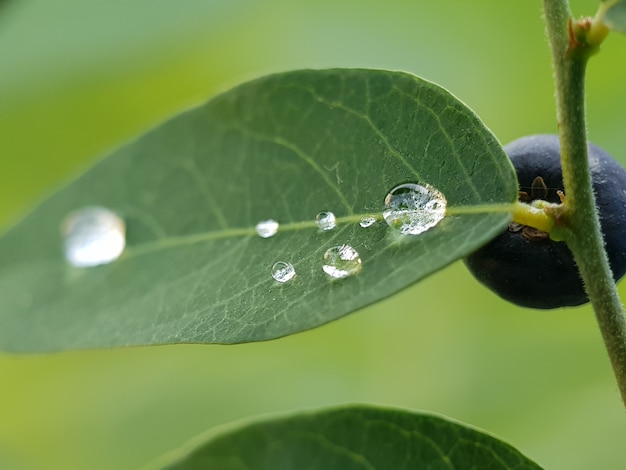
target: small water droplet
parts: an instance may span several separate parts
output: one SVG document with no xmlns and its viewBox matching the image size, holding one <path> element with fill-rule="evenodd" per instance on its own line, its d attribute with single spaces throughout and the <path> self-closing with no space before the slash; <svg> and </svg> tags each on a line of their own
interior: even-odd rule
<svg viewBox="0 0 626 470">
<path fill-rule="evenodd" d="M 255 226 L 256 231 L 258 235 L 262 238 L 269 238 L 273 236 L 277 233 L 279 227 L 279 223 L 272 219 L 268 219 L 260 222 Z"/>
<path fill-rule="evenodd" d="M 279 283 L 285 283 L 289 281 L 295 277 L 296 273 L 294 266 L 290 263 L 282 261 L 278 261 L 272 266 L 271 273 L 272 277 Z"/>
<path fill-rule="evenodd" d="M 341 279 L 359 273 L 362 267 L 362 262 L 359 254 L 352 246 L 343 244 L 329 248 L 324 254 L 322 267 L 325 273 L 332 279 Z"/>
<path fill-rule="evenodd" d="M 359 223 L 361 227 L 366 228 L 371 226 L 375 224 L 377 220 L 375 216 L 363 216 L 360 221 Z"/>
<path fill-rule="evenodd" d="M 321 230 L 326 231 L 334 229 L 336 225 L 336 220 L 335 215 L 331 212 L 324 211 L 317 214 L 316 219 L 316 224 Z"/>
<path fill-rule="evenodd" d="M 383 217 L 390 227 L 398 230 L 402 235 L 417 235 L 437 225 L 445 217 L 447 202 L 445 196 L 437 189 L 427 184 L 418 184 L 408 183 L 394 187 L 387 195 L 384 200 L 385 206 Z"/>
<path fill-rule="evenodd" d="M 95 206 L 89 206 L 70 213 L 64 220 L 62 224 L 62 232 L 64 239 L 64 247 L 65 257 L 68 263 L 76 267 L 90 267 L 109 263 L 119 258 L 125 247 L 125 223 L 119 216 L 106 208 Z"/>
</svg>

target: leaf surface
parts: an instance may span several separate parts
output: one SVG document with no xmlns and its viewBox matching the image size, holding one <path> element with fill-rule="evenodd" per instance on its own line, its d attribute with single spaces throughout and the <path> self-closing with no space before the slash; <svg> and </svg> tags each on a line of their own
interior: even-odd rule
<svg viewBox="0 0 626 470">
<path fill-rule="evenodd" d="M 604 23 L 612 30 L 622 33 L 626 34 L 626 0 L 619 0 L 612 3 L 612 5 L 608 7 L 604 17 Z"/>
<path fill-rule="evenodd" d="M 315 469 L 334 470 L 470 469 L 493 470 L 540 470 L 539 466 L 508 445 L 486 434 L 440 417 L 395 410 L 356 406 L 347 408 L 298 415 L 291 417 L 255 423 L 227 433 L 209 438 L 175 462 L 161 467 L 168 470 L 198 470 L 203 469 L 238 470 Z"/>
<path fill-rule="evenodd" d="M 444 89 L 403 72 L 339 70 L 281 73 L 244 84 L 166 122 L 144 136 L 109 155 L 45 201 L 0 239 L 0 345 L 4 350 L 29 352 L 169 343 L 233 343 L 266 340 L 316 327 L 392 294 L 471 252 L 503 229 L 510 217 L 505 208 L 518 196 L 515 173 L 499 143 L 470 110 Z M 90 205 L 104 206 L 123 216 L 127 227 L 127 247 L 121 258 L 111 264 L 89 268 L 70 267 L 63 258 L 60 224 L 69 212 Z M 385 196 L 395 185 L 410 182 L 428 183 L 447 197 L 448 214 L 437 226 L 418 236 L 399 236 L 381 218 Z M 363 260 L 360 274 L 332 282 L 322 270 L 322 257 L 329 246 L 351 244 Z M 280 285 L 269 275 L 273 263 L 286 260 L 296 268 L 296 278 Z M 255 224 L 270 217 L 282 224 L 276 236 L 264 239 L 256 235 Z M 313 222 L 317 212 L 332 211 L 339 222 L 334 230 L 320 231 Z M 375 214 L 380 220 L 370 228 L 362 228 L 358 222 L 364 214 Z"/>
</svg>

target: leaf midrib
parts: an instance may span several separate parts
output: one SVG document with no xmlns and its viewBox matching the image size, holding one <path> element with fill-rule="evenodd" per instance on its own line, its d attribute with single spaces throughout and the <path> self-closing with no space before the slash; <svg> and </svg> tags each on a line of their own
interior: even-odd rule
<svg viewBox="0 0 626 470">
<path fill-rule="evenodd" d="M 120 260 L 127 260 L 139 256 L 173 248 L 186 246 L 223 239 L 258 236 L 255 227 L 242 227 L 240 228 L 231 228 L 185 235 L 160 238 L 154 241 L 127 247 Z M 446 217 L 453 216 L 511 212 L 514 205 L 510 203 L 494 203 L 492 204 L 468 205 L 451 206 L 446 209 Z M 379 221 L 383 220 L 382 213 L 364 212 L 366 213 L 353 214 L 336 218 L 336 226 L 360 222 L 363 217 L 374 217 Z M 315 221 L 311 220 L 287 223 L 279 225 L 279 232 L 294 232 L 302 230 L 318 228 Z"/>
</svg>

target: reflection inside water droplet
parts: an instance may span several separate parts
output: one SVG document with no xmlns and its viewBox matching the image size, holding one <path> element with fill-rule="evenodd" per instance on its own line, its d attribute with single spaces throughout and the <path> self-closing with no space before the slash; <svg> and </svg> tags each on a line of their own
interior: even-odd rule
<svg viewBox="0 0 626 470">
<path fill-rule="evenodd" d="M 390 227 L 397 229 L 402 235 L 417 235 L 437 225 L 445 217 L 447 202 L 445 196 L 437 189 L 427 184 L 418 184 L 408 183 L 394 187 L 387 195 L 384 200 L 385 206 L 383 217 Z"/>
<path fill-rule="evenodd" d="M 375 224 L 377 220 L 375 216 L 363 216 L 360 221 L 359 223 L 361 227 L 366 228 L 371 226 Z"/>
<path fill-rule="evenodd" d="M 259 222 L 255 227 L 256 231 L 258 235 L 262 238 L 269 238 L 273 236 L 277 233 L 279 227 L 279 223 L 273 219 L 269 219 Z"/>
<path fill-rule="evenodd" d="M 323 271 L 332 279 L 341 279 L 359 273 L 362 267 L 362 262 L 359 254 L 353 247 L 344 244 L 332 247 L 327 250 L 323 257 Z"/>
<path fill-rule="evenodd" d="M 290 263 L 282 261 L 278 261 L 272 266 L 271 273 L 272 277 L 279 283 L 285 283 L 289 281 L 294 278 L 296 274 L 294 266 Z"/>
<path fill-rule="evenodd" d="M 90 267 L 109 263 L 119 258 L 125 247 L 125 222 L 117 215 L 104 207 L 92 206 L 69 213 L 62 223 L 62 232 L 64 239 L 64 247 L 65 257 L 68 263 L 76 267 Z"/>
<path fill-rule="evenodd" d="M 317 214 L 316 219 L 316 224 L 321 230 L 325 231 L 332 230 L 336 225 L 336 220 L 335 215 L 331 212 L 324 211 Z"/>
</svg>

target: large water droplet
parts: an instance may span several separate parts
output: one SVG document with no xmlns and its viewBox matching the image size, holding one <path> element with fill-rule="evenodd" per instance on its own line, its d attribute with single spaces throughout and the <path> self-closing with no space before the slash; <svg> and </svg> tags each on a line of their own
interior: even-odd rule
<svg viewBox="0 0 626 470">
<path fill-rule="evenodd" d="M 335 216 L 332 212 L 328 212 L 324 211 L 317 214 L 316 219 L 316 224 L 321 230 L 326 231 L 334 229 L 336 225 L 336 220 Z"/>
<path fill-rule="evenodd" d="M 268 238 L 274 236 L 277 232 L 279 227 L 279 223 L 272 219 L 267 219 L 269 220 L 264 220 L 258 223 L 255 227 L 257 234 L 262 238 Z"/>
<path fill-rule="evenodd" d="M 375 216 L 363 216 L 360 221 L 359 223 L 361 227 L 366 228 L 371 226 L 375 224 L 377 220 Z"/>
<path fill-rule="evenodd" d="M 89 206 L 70 213 L 64 220 L 62 224 L 62 233 L 64 237 L 64 245 L 65 257 L 68 263 L 76 267 L 90 267 L 109 263 L 119 258 L 125 247 L 125 223 L 119 216 L 106 208 L 95 206 Z"/>
<path fill-rule="evenodd" d="M 331 279 L 341 279 L 358 273 L 362 267 L 362 262 L 359 254 L 352 246 L 344 244 L 332 247 L 327 250 L 323 257 L 323 270 Z"/>
<path fill-rule="evenodd" d="M 279 283 L 285 283 L 289 281 L 295 277 L 296 273 L 294 266 L 290 263 L 282 261 L 278 261 L 272 266 L 271 273 L 272 277 Z"/>
<path fill-rule="evenodd" d="M 390 227 L 398 230 L 402 235 L 417 235 L 437 225 L 445 217 L 447 202 L 445 196 L 437 189 L 427 184 L 418 184 L 408 183 L 397 186 L 391 190 L 384 200 L 385 206 L 383 217 Z"/>
</svg>

